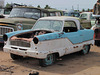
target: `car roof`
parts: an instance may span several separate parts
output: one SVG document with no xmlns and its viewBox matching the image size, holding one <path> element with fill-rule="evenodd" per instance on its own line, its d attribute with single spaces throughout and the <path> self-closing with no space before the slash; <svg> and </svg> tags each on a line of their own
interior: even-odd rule
<svg viewBox="0 0 100 75">
<path fill-rule="evenodd" d="M 80 14 L 85 14 L 83 13 L 88 14 L 92 14 L 94 12 L 83 12 Z"/>
<path fill-rule="evenodd" d="M 42 19 L 43 21 L 43 19 L 56 20 L 62 20 L 75 19 L 80 20 L 80 19 L 76 17 L 66 16 L 53 16 L 49 17 L 44 17 L 39 19 L 39 20 Z"/>
<path fill-rule="evenodd" d="M 60 12 L 62 10 L 52 9 L 54 8 L 50 9 L 46 9 L 33 7 L 23 6 L 18 6 L 13 8 L 25 8 L 36 9 L 45 11 L 54 12 L 58 12 L 59 11 Z"/>
</svg>

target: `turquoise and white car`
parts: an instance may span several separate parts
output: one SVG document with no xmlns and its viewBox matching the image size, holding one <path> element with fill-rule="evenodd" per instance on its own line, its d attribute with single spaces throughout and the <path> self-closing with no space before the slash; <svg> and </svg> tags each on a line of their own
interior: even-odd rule
<svg viewBox="0 0 100 75">
<path fill-rule="evenodd" d="M 59 17 L 58 16 L 54 17 L 48 17 L 40 18 L 35 24 L 32 29 L 28 30 L 17 31 L 9 33 L 6 33 L 3 37 L 3 38 L 5 41 L 6 42 L 4 47 L 3 48 L 4 52 L 9 52 L 13 60 L 22 59 L 24 57 L 31 57 L 39 59 L 39 63 L 41 66 L 45 66 L 53 64 L 56 60 L 57 57 L 60 57 L 65 55 L 68 54 L 76 52 L 80 52 L 81 54 L 85 54 L 89 53 L 90 49 L 90 46 L 94 44 L 93 35 L 94 35 L 94 31 L 89 29 L 84 29 L 81 27 L 79 19 L 74 17 L 69 17 L 63 16 Z"/>
</svg>

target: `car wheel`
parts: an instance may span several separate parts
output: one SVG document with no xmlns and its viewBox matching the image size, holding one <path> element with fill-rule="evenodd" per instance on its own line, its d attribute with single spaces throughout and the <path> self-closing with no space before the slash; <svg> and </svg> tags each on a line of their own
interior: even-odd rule
<svg viewBox="0 0 100 75">
<path fill-rule="evenodd" d="M 84 49 L 79 52 L 84 55 L 89 53 L 90 49 L 90 45 L 86 45 L 82 48 Z"/>
<path fill-rule="evenodd" d="M 39 59 L 39 65 L 43 67 L 50 65 L 51 65 L 56 61 L 56 57 L 55 54 L 51 54 L 47 55 L 47 58 L 43 59 Z"/>
<path fill-rule="evenodd" d="M 23 59 L 23 56 L 21 56 L 10 53 L 11 58 L 14 60 L 18 60 Z"/>
<path fill-rule="evenodd" d="M 96 46 L 100 46 L 100 41 L 99 40 L 95 40 L 95 44 Z"/>
</svg>

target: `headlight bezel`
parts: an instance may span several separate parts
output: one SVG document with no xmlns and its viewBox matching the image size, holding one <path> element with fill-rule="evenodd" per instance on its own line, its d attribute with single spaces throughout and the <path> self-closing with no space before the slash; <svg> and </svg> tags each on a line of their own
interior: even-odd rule
<svg viewBox="0 0 100 75">
<path fill-rule="evenodd" d="M 23 30 L 23 26 L 22 23 L 17 23 L 16 25 L 16 29 L 19 30 Z"/>
</svg>

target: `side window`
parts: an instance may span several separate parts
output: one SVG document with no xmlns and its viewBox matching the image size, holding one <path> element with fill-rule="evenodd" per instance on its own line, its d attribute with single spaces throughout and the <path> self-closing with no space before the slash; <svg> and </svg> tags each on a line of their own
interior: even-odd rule
<svg viewBox="0 0 100 75">
<path fill-rule="evenodd" d="M 80 18 L 83 19 L 87 19 L 87 14 L 81 14 Z"/>
<path fill-rule="evenodd" d="M 47 13 L 46 12 L 42 12 L 41 15 L 41 17 L 47 17 Z"/>
<path fill-rule="evenodd" d="M 92 15 L 91 13 L 90 18 L 91 19 L 95 19 Z"/>
<path fill-rule="evenodd" d="M 59 12 L 55 12 L 56 14 L 56 16 L 61 16 L 61 13 Z"/>
<path fill-rule="evenodd" d="M 73 21 L 65 21 L 64 26 L 64 27 L 63 31 L 66 32 L 76 32 L 77 31 L 77 27 L 75 22 Z"/>
<path fill-rule="evenodd" d="M 55 13 L 50 13 L 50 16 L 55 16 Z"/>
</svg>

